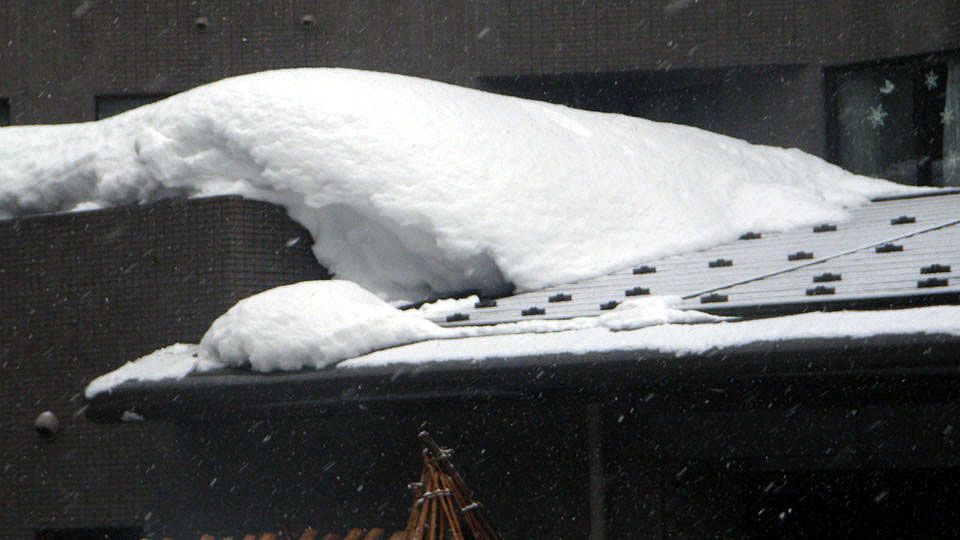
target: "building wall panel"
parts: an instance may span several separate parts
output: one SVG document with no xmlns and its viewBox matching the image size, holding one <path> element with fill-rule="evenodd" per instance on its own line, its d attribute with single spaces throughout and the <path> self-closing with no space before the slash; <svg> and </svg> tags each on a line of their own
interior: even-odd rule
<svg viewBox="0 0 960 540">
<path fill-rule="evenodd" d="M 230 197 L 191 201 L 172 201 L 141 207 L 36 217 L 0 222 L 0 373 L 0 427 L 6 435 L 0 441 L 0 538 L 32 538 L 35 529 L 137 526 L 152 520 L 158 497 L 155 451 L 167 444 L 162 427 L 127 424 L 118 428 L 91 423 L 83 417 L 83 388 L 93 378 L 157 348 L 178 342 L 198 342 L 210 323 L 238 299 L 273 286 L 326 276 L 310 251 L 311 236 L 275 206 Z M 61 421 L 61 431 L 51 440 L 40 439 L 32 423 L 43 410 L 52 410 Z M 302 238 L 296 245 L 286 246 L 289 238 Z"/>
</svg>

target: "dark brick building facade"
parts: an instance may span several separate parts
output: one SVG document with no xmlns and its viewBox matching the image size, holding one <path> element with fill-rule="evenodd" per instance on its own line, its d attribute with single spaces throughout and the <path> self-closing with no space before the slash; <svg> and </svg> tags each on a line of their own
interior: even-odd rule
<svg viewBox="0 0 960 540">
<path fill-rule="evenodd" d="M 310 250 L 310 235 L 274 206 L 230 197 L 190 201 L 161 202 L 147 207 L 34 217 L 0 222 L 0 413 L 0 485 L 0 538 L 33 539 L 35 532 L 106 527 L 137 527 L 148 520 L 158 495 L 152 450 L 170 443 L 161 425 L 147 431 L 133 423 L 118 429 L 105 429 L 82 418 L 84 383 L 124 362 L 171 343 L 198 340 L 212 321 L 237 300 L 272 286 L 325 276 Z M 36 435 L 33 418 L 46 409 L 60 418 L 61 431 L 48 440 Z"/>
<path fill-rule="evenodd" d="M 914 88 L 906 98 L 917 111 L 944 112 L 951 95 L 926 97 L 915 78 L 931 72 L 946 82 L 960 46 L 960 5 L 954 0 L 829 1 L 745 0 L 566 1 L 448 0 L 414 2 L 349 0 L 175 0 L 160 2 L 109 0 L 5 0 L 0 3 L 0 125 L 87 121 L 224 77 L 268 69 L 307 66 L 339 66 L 396 72 L 585 107 L 695 124 L 756 142 L 797 147 L 839 161 L 859 163 L 860 156 L 847 156 L 850 137 L 842 121 L 843 99 L 856 101 L 859 95 L 840 91 L 848 78 L 874 89 L 888 82 L 900 89 Z M 202 425 L 98 426 L 83 419 L 80 393 L 87 380 L 152 349 L 177 341 L 196 341 L 215 317 L 239 298 L 268 287 L 321 275 L 304 242 L 288 247 L 286 241 L 305 233 L 270 206 L 230 200 L 217 202 L 165 203 L 120 217 L 83 214 L 0 222 L 0 431 L 0 538 L 67 538 L 70 531 L 111 527 L 120 533 L 157 522 L 156 509 L 167 509 L 164 519 L 186 526 L 225 527 L 215 515 L 203 514 L 157 479 L 157 463 L 182 464 L 183 476 L 196 478 L 186 493 L 209 497 L 227 520 L 267 519 L 234 506 L 215 486 L 245 473 L 211 468 L 193 458 L 233 452 L 237 463 L 254 456 L 267 431 L 253 418 L 222 440 L 212 440 Z M 586 488 L 567 474 L 538 501 L 560 516 L 554 529 L 513 524 L 515 531 L 584 538 L 588 529 L 582 503 Z M 949 147 L 949 134 L 890 162 L 863 164 L 865 173 L 914 159 L 915 173 L 904 181 L 929 179 L 930 147 Z M 626 471 L 624 491 L 610 494 L 626 509 L 644 483 L 684 484 L 686 478 L 645 479 L 642 471 Z M 63 430 L 51 441 L 38 438 L 32 420 L 44 409 L 59 415 Z M 349 454 L 348 441 L 370 441 L 354 423 L 332 418 L 324 427 L 343 430 L 335 451 Z M 671 523 L 658 517 L 669 508 L 650 508 L 648 529 L 631 522 L 616 531 L 656 530 L 657 537 L 671 537 Z M 324 475 L 326 463 L 302 462 L 279 477 L 300 489 L 304 474 Z M 515 485 L 532 493 L 548 479 L 518 465 Z M 512 443 L 471 436 L 448 442 L 476 452 L 485 440 L 496 453 Z M 503 413 L 525 431 L 536 432 L 543 419 L 517 409 Z M 285 420 L 279 429 L 289 449 L 311 417 Z M 551 450 L 549 457 L 567 472 L 575 470 L 582 456 Z M 465 411 L 478 433 L 504 420 Z M 578 442 L 584 433 L 555 424 L 544 433 Z M 364 485 L 385 471 L 375 468 L 367 476 L 342 482 L 342 488 Z M 500 481 L 490 470 L 478 483 L 489 492 Z M 394 434 L 417 429 L 409 417 L 401 418 Z M 938 454 L 923 466 L 955 465 Z M 404 475 L 412 463 L 396 463 L 390 474 Z M 889 65 L 895 74 L 858 73 Z M 182 444 L 169 455 L 161 450 L 179 437 Z M 925 413 L 944 420 L 953 408 Z M 561 407 L 552 413 L 559 417 L 580 415 Z M 274 464 L 287 459 L 282 450 L 272 450 Z M 240 501 L 262 496 L 255 485 Z M 769 479 L 761 474 L 755 482 L 761 491 Z M 369 496 L 374 509 L 385 499 Z M 906 416 L 893 425 L 910 428 Z"/>
<path fill-rule="evenodd" d="M 702 125 L 756 142 L 798 147 L 822 155 L 827 153 L 828 106 L 825 97 L 826 78 L 831 68 L 884 59 L 960 50 L 960 5 L 951 0 L 894 0 L 880 4 L 865 0 L 833 0 L 827 3 L 772 0 L 574 2 L 482 0 L 445 0 L 422 2 L 287 0 L 276 2 L 213 0 L 139 3 L 113 0 L 79 0 L 72 2 L 10 0 L 0 5 L 0 98 L 7 100 L 12 124 L 73 122 L 95 119 L 98 99 L 163 96 L 228 76 L 268 69 L 307 66 L 337 66 L 397 72 L 495 90 L 534 95 L 589 108 L 607 109 Z M 688 102 L 691 96 L 701 104 L 678 107 L 676 101 Z"/>
</svg>

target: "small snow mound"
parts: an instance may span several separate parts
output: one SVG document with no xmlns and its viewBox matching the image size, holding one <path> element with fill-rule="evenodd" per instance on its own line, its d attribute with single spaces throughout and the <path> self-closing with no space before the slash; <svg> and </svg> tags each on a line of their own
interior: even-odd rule
<svg viewBox="0 0 960 540">
<path fill-rule="evenodd" d="M 472 295 L 464 298 L 454 298 L 440 299 L 430 303 L 426 303 L 420 306 L 417 311 L 426 318 L 437 319 L 451 315 L 473 307 L 479 300 L 478 295 Z"/>
<path fill-rule="evenodd" d="M 256 371 L 293 370 L 304 368 L 322 368 L 346 359 L 381 349 L 437 337 L 442 332 L 438 326 L 415 313 L 400 311 L 352 282 L 340 280 L 324 280 L 303 282 L 272 289 L 241 300 L 213 323 L 202 339 L 200 346 L 209 356 L 231 366 L 248 365 Z"/>
<path fill-rule="evenodd" d="M 651 326 L 666 324 L 692 324 L 724 321 L 731 319 L 693 310 L 680 310 L 675 307 L 681 303 L 680 296 L 663 295 L 625 301 L 611 312 L 599 316 L 599 325 L 615 331 L 635 330 Z"/>
</svg>

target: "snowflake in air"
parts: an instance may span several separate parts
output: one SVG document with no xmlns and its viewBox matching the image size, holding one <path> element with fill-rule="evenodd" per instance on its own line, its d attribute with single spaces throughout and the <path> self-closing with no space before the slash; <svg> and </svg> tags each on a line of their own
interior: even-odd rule
<svg viewBox="0 0 960 540">
<path fill-rule="evenodd" d="M 884 109 L 881 103 L 876 106 L 871 107 L 867 119 L 874 128 L 879 127 L 884 125 L 886 117 L 889 115 Z"/>
<path fill-rule="evenodd" d="M 954 150 L 950 150 L 946 155 L 944 159 L 944 165 L 945 169 L 955 169 L 960 168 L 960 152 Z"/>
<path fill-rule="evenodd" d="M 895 90 L 895 86 L 888 78 L 884 82 L 883 86 L 880 87 L 879 90 L 880 93 L 886 95 L 891 94 Z"/>
<path fill-rule="evenodd" d="M 930 70 L 925 77 L 924 85 L 927 90 L 933 90 L 938 87 L 939 79 L 938 75 L 932 70 Z"/>
<path fill-rule="evenodd" d="M 940 113 L 941 124 L 947 125 L 951 124 L 956 118 L 955 112 L 951 109 L 947 109 Z"/>
</svg>

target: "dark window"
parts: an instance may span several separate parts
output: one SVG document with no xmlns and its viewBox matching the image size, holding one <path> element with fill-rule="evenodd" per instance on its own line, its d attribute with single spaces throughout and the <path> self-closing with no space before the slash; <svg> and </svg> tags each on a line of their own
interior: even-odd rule
<svg viewBox="0 0 960 540">
<path fill-rule="evenodd" d="M 713 130 L 718 128 L 715 111 L 719 108 L 720 88 L 723 73 L 719 70 L 677 70 L 669 72 L 642 72 L 607 74 L 579 74 L 481 78 L 479 82 L 485 90 L 526 98 L 546 101 L 589 110 L 626 114 L 658 121 L 686 124 Z"/>
<path fill-rule="evenodd" d="M 5 126 L 10 125 L 10 113 L 9 100 L 4 98 L 0 98 L 0 126 Z"/>
<path fill-rule="evenodd" d="M 958 515 L 952 503 L 960 478 L 955 469 L 873 470 L 860 469 L 847 471 L 778 471 L 739 475 L 741 489 L 739 493 L 745 508 L 745 532 L 755 538 L 816 538 L 821 539 L 858 537 L 875 539 L 892 538 L 952 538 L 958 529 Z"/>
<path fill-rule="evenodd" d="M 78 529 L 42 529 L 36 531 L 36 540 L 139 540 L 142 536 L 142 531 L 138 528 L 126 527 L 128 528 L 100 528 Z"/>
<path fill-rule="evenodd" d="M 129 110 L 161 100 L 169 96 L 169 94 L 151 94 L 147 95 L 105 95 L 96 97 L 96 119 L 101 119 L 116 115 Z"/>
<path fill-rule="evenodd" d="M 917 185 L 960 185 L 960 55 L 939 55 L 839 68 L 828 73 L 829 95 L 832 112 L 830 120 L 830 158 L 842 167 L 857 173 L 885 178 L 903 183 Z"/>
</svg>

